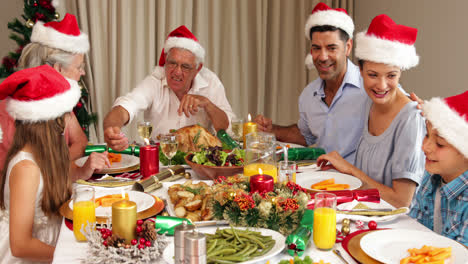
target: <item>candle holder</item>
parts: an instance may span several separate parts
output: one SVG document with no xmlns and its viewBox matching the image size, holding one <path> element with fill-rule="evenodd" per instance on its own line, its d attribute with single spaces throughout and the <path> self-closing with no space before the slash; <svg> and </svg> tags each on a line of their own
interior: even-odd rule
<svg viewBox="0 0 468 264">
<path fill-rule="evenodd" d="M 256 192 L 262 193 L 265 192 L 272 192 L 274 189 L 274 181 L 273 177 L 268 175 L 259 174 L 257 175 L 251 176 L 249 180 L 250 184 L 250 193 L 252 194 Z"/>
<path fill-rule="evenodd" d="M 251 133 L 256 133 L 257 131 L 257 124 L 253 122 L 251 122 L 251 116 L 249 113 L 248 118 L 248 122 L 244 123 L 243 126 L 242 136 L 243 140 L 243 148 L 246 149 L 247 145 L 246 140 L 246 136 Z"/>
<path fill-rule="evenodd" d="M 159 143 L 156 143 L 156 145 L 148 145 L 141 147 L 140 148 L 140 172 L 143 178 L 144 179 L 148 178 L 153 175 L 157 174 L 159 171 Z"/>
<path fill-rule="evenodd" d="M 251 176 L 259 174 L 259 168 L 264 172 L 261 174 L 272 176 L 275 182 L 277 181 L 276 152 L 275 154 L 276 141 L 274 134 L 270 133 L 262 132 L 258 132 L 246 135 L 246 148 L 245 152 L 244 173 L 245 176 Z"/>
<path fill-rule="evenodd" d="M 118 236 L 125 239 L 126 244 L 130 244 L 132 240 L 136 238 L 136 231 L 137 219 L 136 215 L 137 211 L 137 207 L 135 202 L 126 200 L 115 202 L 112 205 L 112 232 Z"/>
</svg>

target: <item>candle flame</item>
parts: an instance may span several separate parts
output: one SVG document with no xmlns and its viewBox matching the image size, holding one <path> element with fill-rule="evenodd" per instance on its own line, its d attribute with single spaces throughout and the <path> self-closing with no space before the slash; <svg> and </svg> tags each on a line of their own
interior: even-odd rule
<svg viewBox="0 0 468 264">
<path fill-rule="evenodd" d="M 125 199 L 125 192 L 122 188 L 122 193 L 121 194 L 123 199 Z"/>
<path fill-rule="evenodd" d="M 248 117 L 248 122 L 251 122 L 251 116 L 249 112 Z"/>
<path fill-rule="evenodd" d="M 150 143 L 148 138 L 144 138 L 145 144 L 145 145 L 149 145 Z"/>
<path fill-rule="evenodd" d="M 260 175 L 263 175 L 263 172 L 261 168 L 258 168 L 258 171 Z"/>
</svg>

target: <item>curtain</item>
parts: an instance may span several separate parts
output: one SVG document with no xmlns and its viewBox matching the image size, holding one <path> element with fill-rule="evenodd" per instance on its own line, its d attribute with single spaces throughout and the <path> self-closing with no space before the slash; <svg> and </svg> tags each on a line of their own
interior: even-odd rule
<svg viewBox="0 0 468 264">
<path fill-rule="evenodd" d="M 296 123 L 298 119 L 298 98 L 305 86 L 318 76 L 315 70 L 307 71 L 304 62 L 305 56 L 309 49 L 309 44 L 304 35 L 305 21 L 319 0 L 159 0 L 155 1 L 151 0 L 78 0 L 66 1 L 64 10 L 77 16 L 81 29 L 89 35 L 91 48 L 86 60 L 87 66 L 85 78 L 95 110 L 98 114 L 97 137 L 91 140 L 103 142 L 102 121 L 116 98 L 129 92 L 144 78 L 149 74 L 157 63 L 167 34 L 180 25 L 185 25 L 192 31 L 206 51 L 205 66 L 217 73 L 225 88 L 227 97 L 235 113 L 239 116 L 262 114 L 273 119 L 273 123 L 285 125 Z M 333 8 L 340 7 L 346 8 L 352 16 L 353 0 L 329 0 L 324 2 Z M 142 114 L 124 130 L 131 141 L 137 140 L 136 123 L 142 118 Z"/>
</svg>

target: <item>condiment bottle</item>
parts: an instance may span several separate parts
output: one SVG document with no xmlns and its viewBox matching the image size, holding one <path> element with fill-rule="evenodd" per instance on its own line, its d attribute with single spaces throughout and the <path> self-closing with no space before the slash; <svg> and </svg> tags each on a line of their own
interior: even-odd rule
<svg viewBox="0 0 468 264">
<path fill-rule="evenodd" d="M 194 230 L 196 228 L 192 225 L 188 225 L 187 221 L 183 221 L 182 224 L 179 225 L 174 228 L 174 256 L 175 264 L 184 264 L 184 254 L 185 242 L 184 237 L 185 239 L 186 234 Z"/>
<path fill-rule="evenodd" d="M 196 229 L 192 232 L 186 233 L 185 238 L 185 252 L 184 256 L 185 264 L 207 264 L 206 249 L 206 237 L 204 234 L 200 233 Z"/>
</svg>

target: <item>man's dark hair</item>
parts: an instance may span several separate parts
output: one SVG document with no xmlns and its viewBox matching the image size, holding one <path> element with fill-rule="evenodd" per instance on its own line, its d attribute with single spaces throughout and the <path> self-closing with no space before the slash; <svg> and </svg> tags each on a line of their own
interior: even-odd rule
<svg viewBox="0 0 468 264">
<path fill-rule="evenodd" d="M 315 26 L 310 29 L 310 38 L 312 41 L 312 36 L 314 32 L 323 32 L 330 31 L 334 32 L 335 31 L 339 31 L 339 35 L 341 40 L 346 43 L 350 37 L 345 31 L 340 28 L 334 26 L 328 25 L 323 25 L 319 26 Z"/>
</svg>

